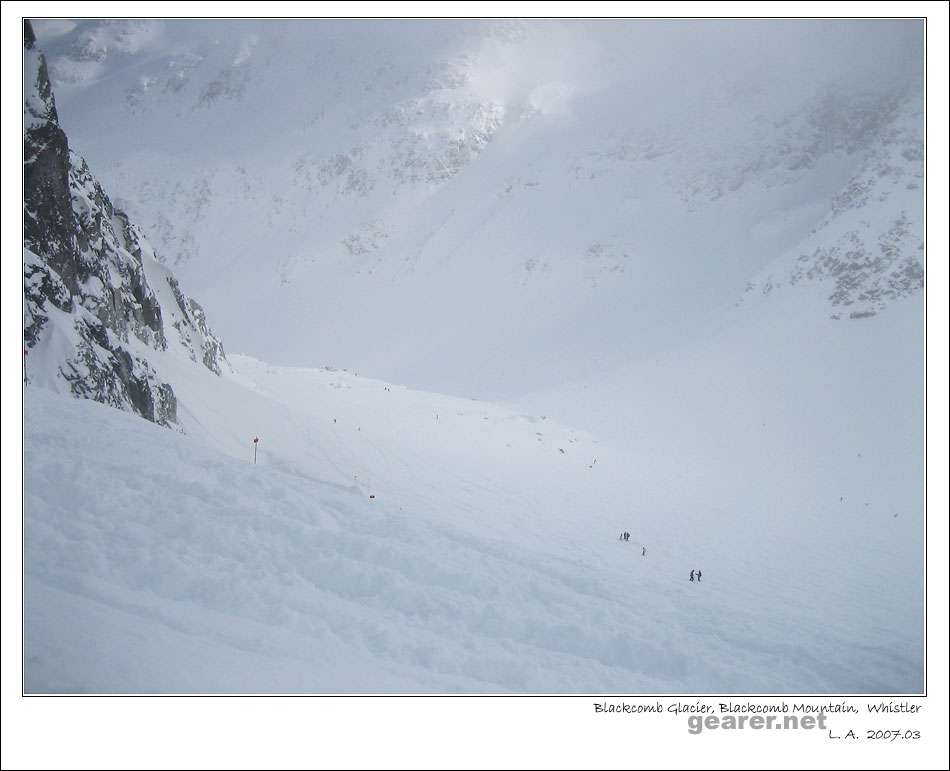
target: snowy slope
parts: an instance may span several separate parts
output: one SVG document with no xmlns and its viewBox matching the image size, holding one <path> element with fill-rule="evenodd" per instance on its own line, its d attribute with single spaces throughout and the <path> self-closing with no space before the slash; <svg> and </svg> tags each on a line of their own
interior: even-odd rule
<svg viewBox="0 0 950 771">
<path fill-rule="evenodd" d="M 923 401 L 921 136 L 915 25 L 796 25 L 778 39 L 767 24 L 651 27 L 590 24 L 264 24 L 95 21 L 37 28 L 50 62 L 62 124 L 149 237 L 140 269 L 167 321 L 165 348 L 129 334 L 123 345 L 175 389 L 177 434 L 59 394 L 54 370 L 37 372 L 26 392 L 26 648 L 29 691 L 580 692 L 917 692 L 923 685 Z M 203 364 L 204 316 L 178 297 L 169 267 L 199 294 L 233 353 L 219 375 Z M 55 307 L 36 353 L 56 356 L 64 340 Z"/>
<path fill-rule="evenodd" d="M 699 508 L 759 512 L 766 528 L 776 527 L 785 539 L 795 527 L 801 529 L 793 538 L 797 555 L 812 553 L 823 537 L 812 529 L 816 522 L 868 516 L 857 532 L 844 531 L 826 559 L 861 548 L 861 538 L 889 538 L 893 531 L 883 520 L 904 521 L 907 528 L 891 558 L 920 580 L 922 549 L 919 528 L 924 507 L 924 377 L 923 308 L 918 295 L 893 302 L 880 315 L 847 322 L 826 316 L 828 286 L 799 283 L 763 296 L 750 296 L 697 340 L 597 378 L 583 377 L 530 395 L 524 401 L 569 423 L 580 421 L 605 443 L 627 449 L 650 469 L 677 469 L 675 481 L 661 474 L 645 483 L 650 502 L 682 500 L 685 488 L 694 491 Z M 868 562 L 864 569 L 877 573 L 885 566 Z"/>
<path fill-rule="evenodd" d="M 27 392 L 27 686 L 30 691 L 253 691 L 782 692 L 916 691 L 922 686 L 921 509 L 904 500 L 896 518 L 889 499 L 864 488 L 870 508 L 847 486 L 847 503 L 839 503 L 836 485 L 807 507 L 771 478 L 708 487 L 708 472 L 655 450 L 638 456 L 557 425 L 549 418 L 515 414 L 490 404 L 406 390 L 341 371 L 280 368 L 234 356 L 235 373 L 221 378 L 171 357 L 195 376 L 179 393 L 185 438 L 88 402 L 69 401 L 35 388 Z M 252 464 L 250 437 L 262 438 L 257 466 Z M 686 580 L 694 567 L 704 570 L 702 585 Z M 621 528 L 632 532 L 631 544 L 616 540 Z"/>
<path fill-rule="evenodd" d="M 514 398 L 582 373 L 599 374 L 682 343 L 717 317 L 754 273 L 788 250 L 796 251 L 833 211 L 897 120 L 920 113 L 921 25 L 916 23 L 476 22 L 87 22 L 42 33 L 66 128 L 182 279 L 202 300 L 230 347 L 276 363 L 317 366 L 330 362 L 419 388 L 482 398 Z M 884 210 L 854 214 L 886 229 L 900 216 L 900 204 Z M 896 168 L 907 180 L 920 175 L 920 155 L 896 156 Z M 910 142 L 922 142 L 922 123 L 909 119 Z M 920 194 L 908 216 L 919 221 Z M 807 252 L 832 245 L 810 241 Z M 919 261 L 916 242 L 905 255 Z"/>
</svg>

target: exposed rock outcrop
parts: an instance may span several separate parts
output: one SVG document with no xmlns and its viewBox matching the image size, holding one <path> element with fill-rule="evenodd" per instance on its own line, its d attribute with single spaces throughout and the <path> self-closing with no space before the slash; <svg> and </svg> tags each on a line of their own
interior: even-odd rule
<svg viewBox="0 0 950 771">
<path fill-rule="evenodd" d="M 221 342 L 210 329 L 202 307 L 182 292 L 176 279 L 155 258 L 154 251 L 138 227 L 114 206 L 82 157 L 70 149 L 60 124 L 44 58 L 37 48 L 31 24 L 24 22 L 25 69 L 24 138 L 24 338 L 33 375 L 56 387 L 65 384 L 73 395 L 102 402 L 166 426 L 177 423 L 177 402 L 173 386 L 160 377 L 150 354 L 154 352 L 179 351 L 219 375 L 226 358 Z"/>
</svg>

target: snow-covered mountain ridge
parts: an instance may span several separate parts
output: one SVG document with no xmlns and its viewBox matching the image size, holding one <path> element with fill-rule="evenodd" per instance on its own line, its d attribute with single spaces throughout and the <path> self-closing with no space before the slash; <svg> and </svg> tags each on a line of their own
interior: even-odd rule
<svg viewBox="0 0 950 771">
<path fill-rule="evenodd" d="M 787 24 L 780 36 L 766 23 L 745 26 L 590 22 L 107 22 L 88 21 L 46 37 L 68 126 L 123 204 L 149 232 L 163 257 L 205 300 L 209 313 L 238 350 L 283 364 L 334 364 L 417 387 L 482 398 L 516 398 L 576 373 L 610 371 L 687 340 L 741 298 L 749 281 L 764 286 L 770 266 L 785 255 L 810 256 L 803 274 L 832 273 L 864 259 L 868 297 L 843 315 L 881 305 L 895 280 L 903 292 L 919 290 L 922 195 L 921 178 L 922 98 L 914 54 L 921 44 L 915 24 Z M 889 200 L 855 194 L 871 183 L 895 187 Z M 773 284 L 792 277 L 790 266 L 773 277 Z M 839 217 L 848 200 L 850 225 Z"/>
<path fill-rule="evenodd" d="M 870 146 L 861 167 L 832 201 L 830 212 L 796 248 L 797 255 L 787 257 L 768 268 L 762 278 L 747 285 L 746 292 L 760 288 L 765 295 L 786 283 L 819 282 L 828 287 L 833 318 L 861 319 L 882 311 L 892 300 L 914 295 L 922 290 L 924 277 L 924 227 L 921 194 L 923 183 L 923 145 L 920 133 L 922 116 L 921 112 L 895 109 Z M 790 268 L 786 262 L 795 260 Z"/>
<path fill-rule="evenodd" d="M 184 295 L 172 273 L 160 263 L 142 231 L 112 203 L 82 157 L 71 148 L 61 128 L 43 54 L 38 51 L 29 21 L 25 26 L 24 186 L 25 204 L 24 273 L 25 314 L 24 337 L 28 355 L 27 375 L 34 383 L 129 410 L 164 426 L 177 423 L 177 405 L 174 388 L 159 376 L 150 360 L 152 351 L 174 349 L 218 374 L 227 363 L 221 342 L 208 327 L 203 309 L 196 301 Z"/>
<path fill-rule="evenodd" d="M 25 673 L 28 692 L 920 692 L 924 686 L 924 480 L 922 110 L 913 66 L 920 32 L 914 24 L 706 24 L 87 21 L 43 21 L 25 56 L 26 233 L 24 259 L 29 383 L 25 389 Z M 107 405 L 177 429 L 168 432 Z M 36 45 L 49 52 L 52 86 Z M 181 290 L 198 290 L 208 314 Z M 230 344 L 227 359 L 208 319 Z"/>
</svg>

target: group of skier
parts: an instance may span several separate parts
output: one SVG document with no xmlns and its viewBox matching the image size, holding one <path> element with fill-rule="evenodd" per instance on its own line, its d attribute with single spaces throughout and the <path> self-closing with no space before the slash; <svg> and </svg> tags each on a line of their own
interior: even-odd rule
<svg viewBox="0 0 950 771">
<path fill-rule="evenodd" d="M 630 541 L 630 533 L 627 531 L 622 531 L 619 536 L 619 540 L 626 542 Z M 646 557 L 646 550 L 645 546 L 642 546 L 641 556 Z"/>
<path fill-rule="evenodd" d="M 690 570 L 689 581 L 698 583 L 701 582 L 702 574 L 702 570 Z M 618 539 L 624 542 L 629 542 L 630 538 L 630 533 L 627 531 L 622 531 Z M 646 550 L 645 546 L 642 546 L 641 556 L 646 557 Z"/>
</svg>

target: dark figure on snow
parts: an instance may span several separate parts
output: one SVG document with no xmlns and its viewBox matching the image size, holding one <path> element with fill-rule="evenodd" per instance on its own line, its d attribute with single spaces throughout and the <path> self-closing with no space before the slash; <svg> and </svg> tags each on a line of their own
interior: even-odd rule
<svg viewBox="0 0 950 771">
<path fill-rule="evenodd" d="M 619 536 L 619 540 L 623 541 L 624 537 L 624 533 L 622 531 Z"/>
<path fill-rule="evenodd" d="M 629 532 L 625 531 L 624 534 L 624 541 L 627 542 L 629 541 L 630 537 L 630 536 Z"/>
<path fill-rule="evenodd" d="M 641 556 L 645 557 L 646 553 L 646 550 L 644 545 L 642 548 L 642 554 Z"/>
<path fill-rule="evenodd" d="M 701 582 L 702 572 L 700 569 L 698 572 L 697 570 L 697 582 Z"/>
<path fill-rule="evenodd" d="M 693 570 L 691 570 L 689 579 L 691 583 L 695 581 L 695 571 Z"/>
</svg>

